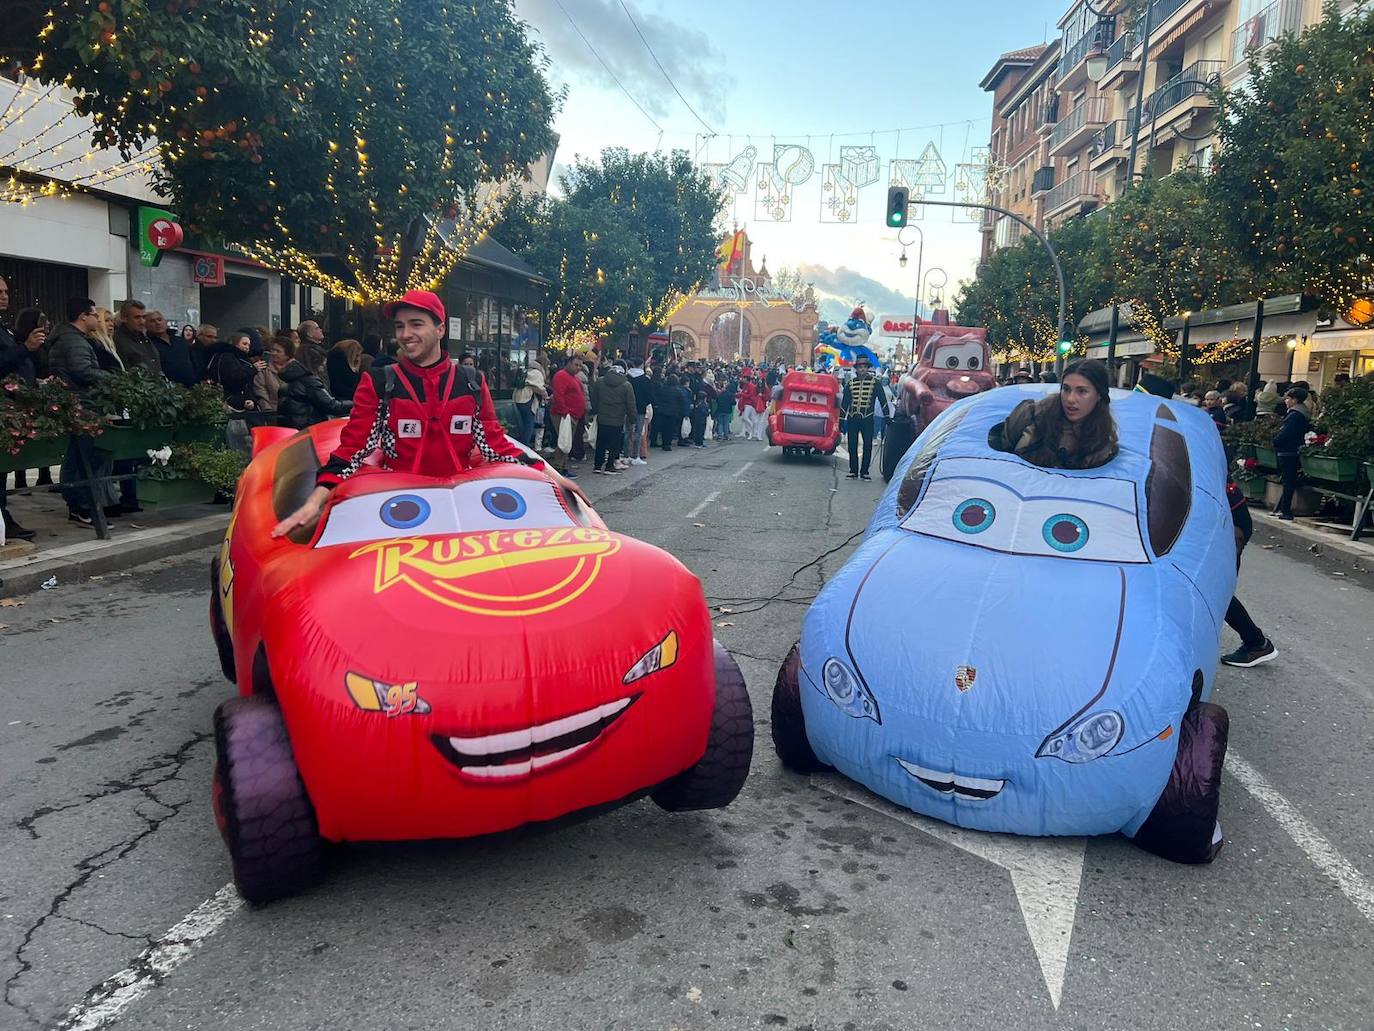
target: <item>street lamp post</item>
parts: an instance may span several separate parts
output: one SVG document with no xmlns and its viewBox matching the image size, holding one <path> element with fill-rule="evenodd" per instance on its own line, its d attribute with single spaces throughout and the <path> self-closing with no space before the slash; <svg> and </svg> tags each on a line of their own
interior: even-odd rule
<svg viewBox="0 0 1374 1031">
<path fill-rule="evenodd" d="M 1136 94 L 1133 106 L 1133 126 L 1129 121 L 1131 140 L 1128 161 L 1127 175 L 1122 190 L 1123 195 L 1130 189 L 1134 179 L 1138 150 L 1138 136 L 1141 123 L 1145 74 L 1149 58 L 1150 39 L 1153 28 L 1153 2 L 1146 2 L 1142 21 L 1140 70 L 1137 74 Z M 1089 57 L 1087 69 L 1089 78 L 1095 83 L 1105 76 L 1107 69 L 1105 54 L 1100 59 L 1094 54 Z M 1089 0 L 1084 0 L 1084 6 L 1091 13 L 1101 19 L 1105 14 L 1093 6 Z"/>
<path fill-rule="evenodd" d="M 948 274 L 942 267 L 934 266 L 926 273 L 925 282 L 921 291 L 927 295 L 927 302 L 933 312 L 935 308 L 935 300 L 947 284 L 948 280 Z M 940 273 L 940 281 L 934 292 L 929 291 L 930 277 L 936 273 Z"/>
<path fill-rule="evenodd" d="M 1059 296 L 1056 343 L 1064 338 L 1065 325 L 1067 314 L 1067 293 L 1065 276 L 1057 254 L 1045 233 L 1022 216 L 999 206 L 981 203 L 933 200 L 928 198 L 923 198 L 920 203 L 931 206 L 941 206 L 992 211 L 1012 219 L 1032 233 L 1047 251 L 1052 262 L 1057 278 Z M 1062 372 L 1063 356 L 1056 358 L 1056 364 Z"/>
</svg>

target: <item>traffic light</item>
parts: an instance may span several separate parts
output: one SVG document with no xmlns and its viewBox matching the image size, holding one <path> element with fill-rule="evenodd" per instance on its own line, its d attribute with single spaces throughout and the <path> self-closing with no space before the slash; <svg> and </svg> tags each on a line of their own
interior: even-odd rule
<svg viewBox="0 0 1374 1031">
<path fill-rule="evenodd" d="M 1070 340 L 1060 340 L 1057 345 L 1057 353 L 1062 357 L 1068 357 L 1072 352 L 1074 343 Z"/>
<path fill-rule="evenodd" d="M 886 224 L 891 228 L 901 228 L 907 225 L 908 214 L 909 192 L 906 187 L 893 186 L 888 189 Z"/>
</svg>

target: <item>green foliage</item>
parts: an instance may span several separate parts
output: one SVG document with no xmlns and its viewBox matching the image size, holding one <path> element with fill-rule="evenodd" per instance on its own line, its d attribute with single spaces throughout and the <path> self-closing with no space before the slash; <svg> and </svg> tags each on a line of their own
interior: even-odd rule
<svg viewBox="0 0 1374 1031">
<path fill-rule="evenodd" d="M 1371 115 L 1374 111 L 1374 11 L 1357 9 L 1344 18 L 1332 3 L 1321 22 L 1295 37 L 1282 37 L 1261 54 L 1250 54 L 1251 76 L 1247 89 L 1227 93 L 1219 122 L 1222 145 L 1213 170 L 1213 194 L 1220 211 L 1220 225 L 1230 229 L 1232 246 L 1271 271 L 1268 289 L 1303 290 L 1344 312 L 1355 298 L 1369 297 L 1373 270 L 1369 256 L 1374 253 L 1374 227 L 1367 208 L 1374 195 L 1374 141 L 1371 137 Z"/>
<path fill-rule="evenodd" d="M 117 147 L 126 155 L 155 139 L 161 159 L 156 178 L 194 231 L 283 256 L 333 254 L 362 276 L 376 275 L 382 250 L 396 245 L 415 215 L 441 218 L 470 203 L 479 185 L 523 169 L 550 149 L 553 107 L 540 52 L 504 0 L 65 0 L 57 6 L 36 74 L 48 83 L 66 80 L 77 93 L 76 110 L 96 119 L 96 145 Z"/>
<path fill-rule="evenodd" d="M 1222 431 L 1223 439 L 1232 446 L 1253 445 L 1269 447 L 1283 420 L 1283 416 L 1278 414 L 1258 416 L 1250 420 L 1229 423 Z"/>
<path fill-rule="evenodd" d="M 102 428 L 99 416 L 88 408 L 61 380 L 54 378 L 42 380 L 31 386 L 11 375 L 0 384 L 0 448 L 15 454 L 25 445 L 34 441 L 58 439 L 69 434 L 98 435 Z"/>
<path fill-rule="evenodd" d="M 247 458 L 240 452 L 216 444 L 196 443 L 170 447 L 170 454 L 165 461 L 154 460 L 151 464 L 140 467 L 137 473 L 138 478 L 163 481 L 168 480 L 193 479 L 206 483 L 218 492 L 233 497 L 238 480 L 248 463 Z"/>
<path fill-rule="evenodd" d="M 137 429 L 170 428 L 185 426 L 220 425 L 227 420 L 228 412 L 221 389 L 213 383 L 202 383 L 188 389 L 168 381 L 165 377 L 142 368 L 135 368 L 125 372 L 112 374 L 99 382 L 90 392 L 89 404 L 101 415 L 123 421 Z"/>
<path fill-rule="evenodd" d="M 1374 461 L 1374 379 L 1362 377 L 1342 386 L 1332 386 L 1321 394 L 1320 423 L 1329 437 L 1321 451 L 1327 455 L 1358 458 L 1364 461 Z"/>
</svg>

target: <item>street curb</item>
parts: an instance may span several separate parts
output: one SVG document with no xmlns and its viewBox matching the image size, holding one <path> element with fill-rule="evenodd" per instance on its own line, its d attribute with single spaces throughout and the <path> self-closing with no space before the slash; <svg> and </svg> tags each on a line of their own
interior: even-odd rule
<svg viewBox="0 0 1374 1031">
<path fill-rule="evenodd" d="M 217 543 L 223 538 L 230 518 L 228 512 L 122 534 L 108 540 L 94 540 L 38 552 L 0 564 L 0 598 L 30 593 L 54 575 L 61 585 L 82 580 L 88 577 L 125 569 L 158 559 L 185 553 Z"/>
<path fill-rule="evenodd" d="M 1286 544 L 1307 548 L 1314 544 L 1320 545 L 1327 557 L 1339 560 L 1350 560 L 1362 563 L 1366 568 L 1374 569 L 1374 537 L 1367 541 L 1352 541 L 1337 534 L 1296 522 L 1285 521 L 1257 512 L 1251 512 L 1256 533 L 1263 530 L 1283 539 Z"/>
</svg>

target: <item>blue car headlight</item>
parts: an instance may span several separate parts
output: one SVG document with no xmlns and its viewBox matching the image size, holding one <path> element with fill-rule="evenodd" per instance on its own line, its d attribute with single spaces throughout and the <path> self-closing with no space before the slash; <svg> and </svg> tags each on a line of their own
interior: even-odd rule
<svg viewBox="0 0 1374 1031">
<path fill-rule="evenodd" d="M 830 658 L 825 663 L 822 670 L 822 690 L 833 703 L 849 716 L 856 718 L 868 718 L 881 725 L 881 718 L 877 701 L 854 672 L 838 659 Z"/>
<path fill-rule="evenodd" d="M 1047 737 L 1036 753 L 1037 758 L 1053 757 L 1070 763 L 1085 763 L 1099 758 L 1109 753 L 1120 741 L 1124 733 L 1125 723 L 1120 713 L 1109 709 L 1090 714 L 1076 721 L 1065 730 Z"/>
</svg>

